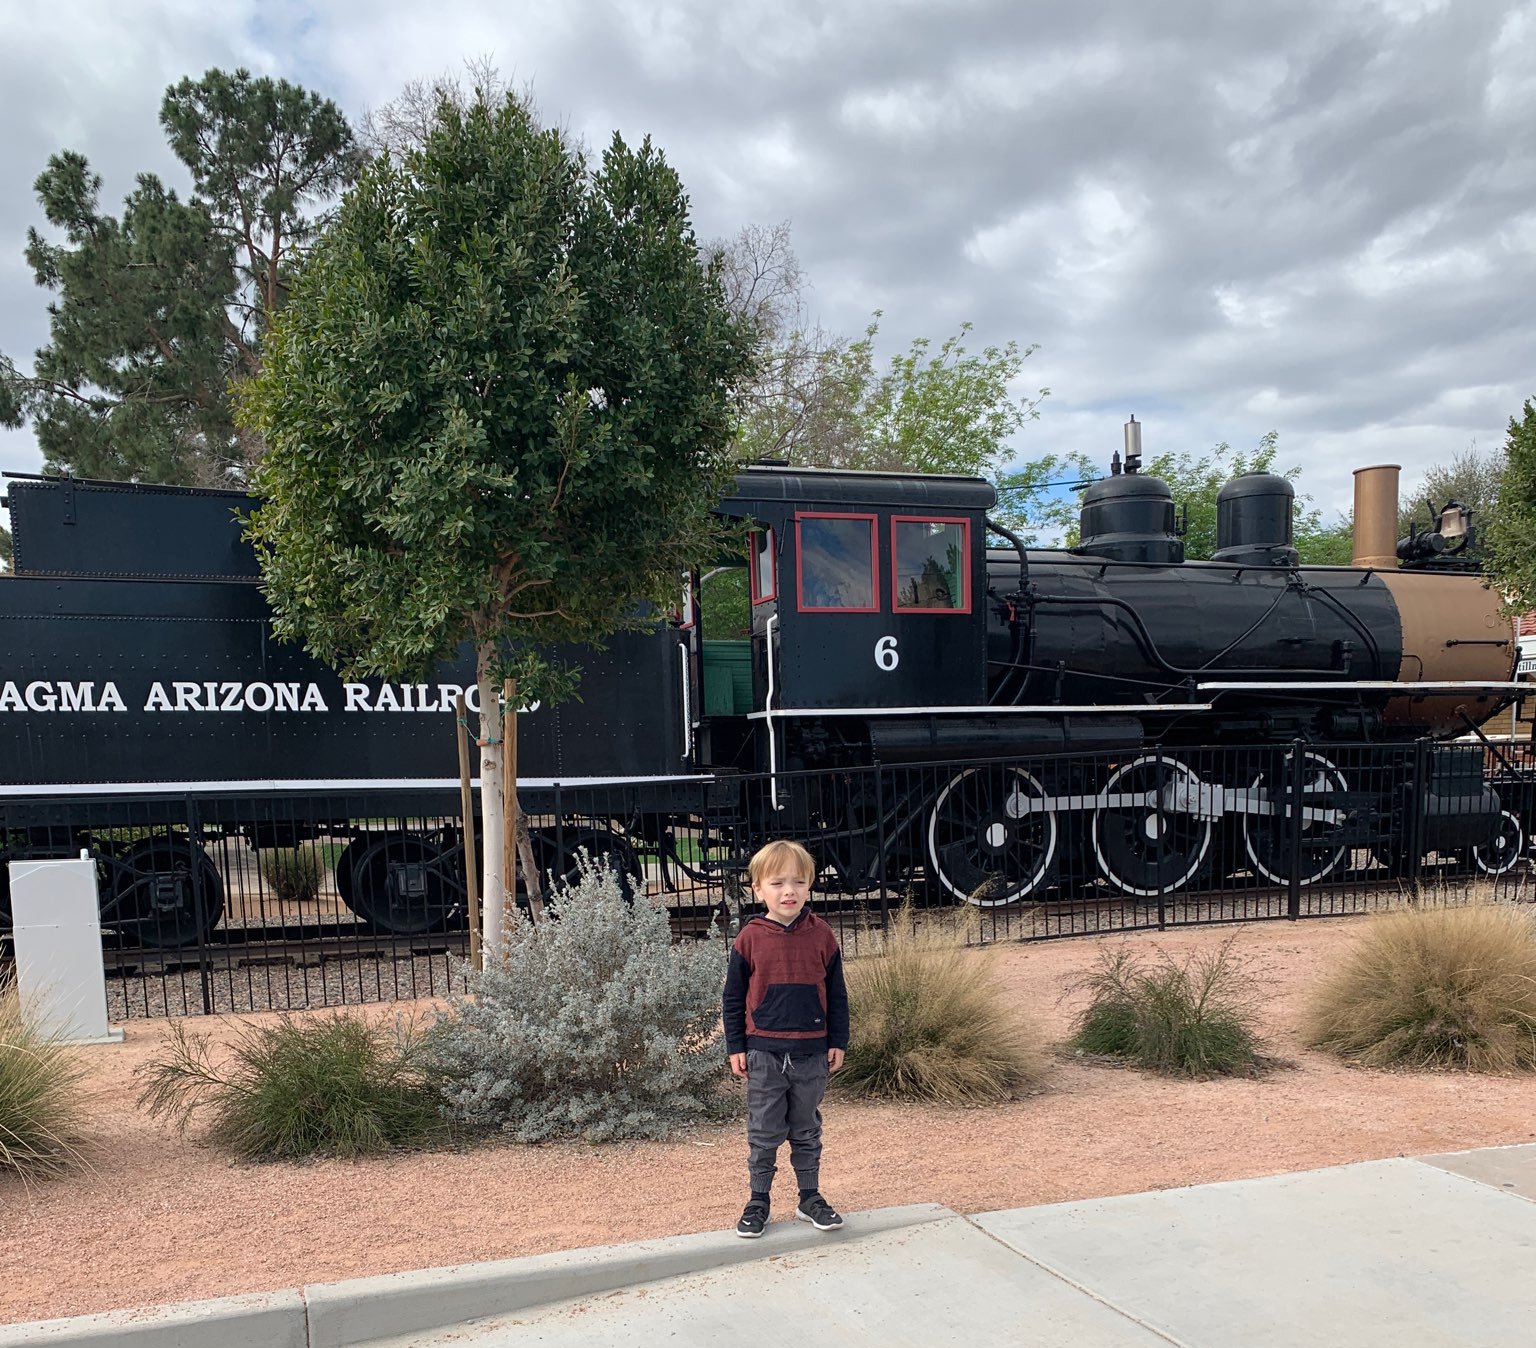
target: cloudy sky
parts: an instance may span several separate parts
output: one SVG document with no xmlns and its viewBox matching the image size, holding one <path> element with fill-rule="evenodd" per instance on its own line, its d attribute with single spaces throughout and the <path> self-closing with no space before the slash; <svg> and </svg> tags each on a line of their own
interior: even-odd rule
<svg viewBox="0 0 1536 1348">
<path fill-rule="evenodd" d="M 1496 448 L 1536 378 L 1536 0 L 1290 0 L 1278 6 L 1215 0 L 885 0 L 678 0 L 674 3 L 367 0 L 134 0 L 0 0 L 6 42 L 0 52 L 0 348 L 25 369 L 47 333 L 46 301 L 22 259 L 26 227 L 43 222 L 30 186 L 53 151 L 78 149 L 105 179 L 103 202 L 114 212 L 141 170 L 185 185 L 156 124 L 163 88 L 184 75 L 240 65 L 301 83 L 334 99 L 355 119 L 414 80 L 460 70 L 463 59 L 489 55 L 516 85 L 531 85 L 544 114 L 600 146 L 614 130 L 657 140 L 688 184 L 701 237 L 788 220 L 816 316 L 830 330 L 856 334 L 879 308 L 887 350 L 973 322 L 975 343 L 1037 343 L 1018 392 L 1053 391 L 1016 446 L 1021 457 L 1077 449 L 1106 460 L 1131 412 L 1145 423 L 1146 450 L 1248 447 L 1277 429 L 1283 462 L 1303 466 L 1302 488 L 1330 510 L 1347 506 L 1352 467 L 1401 462 L 1407 480 L 1470 446 Z M 37 470 L 42 464 L 28 433 L 0 432 L 0 469 Z"/>
</svg>

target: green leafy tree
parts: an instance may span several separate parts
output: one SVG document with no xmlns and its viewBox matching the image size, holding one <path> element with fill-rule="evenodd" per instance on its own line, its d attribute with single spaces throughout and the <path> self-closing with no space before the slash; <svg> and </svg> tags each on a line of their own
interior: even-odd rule
<svg viewBox="0 0 1536 1348">
<path fill-rule="evenodd" d="M 1528 398 L 1519 419 L 1511 418 L 1505 446 L 1505 464 L 1495 508 L 1485 539 L 1491 572 L 1515 610 L 1526 611 L 1536 607 L 1536 406 Z"/>
<path fill-rule="evenodd" d="M 9 360 L 0 353 L 0 426 L 13 427 L 21 425 L 24 419 L 21 403 L 21 388 L 14 368 Z M 0 526 L 0 575 L 13 565 L 12 541 L 8 530 Z"/>
<path fill-rule="evenodd" d="M 1311 565 L 1351 565 L 1353 558 L 1353 515 L 1344 515 L 1329 523 L 1323 522 L 1318 511 L 1303 507 L 1298 513 L 1295 530 L 1295 542 L 1301 562 Z"/>
<path fill-rule="evenodd" d="M 465 110 L 445 100 L 420 143 L 373 161 L 348 193 L 270 332 L 264 368 L 246 387 L 242 414 L 269 446 L 253 480 L 266 502 L 253 519 L 278 634 L 353 675 L 392 677 L 426 669 L 471 642 L 484 714 L 481 771 L 487 896 L 502 896 L 502 739 L 514 734 L 517 702 L 570 694 L 574 676 L 538 654 L 553 643 L 596 643 L 628 623 L 644 604 L 675 604 L 680 573 L 716 543 L 712 513 L 731 471 L 732 388 L 750 370 L 751 336 L 724 306 L 717 267 L 700 259 L 680 179 L 648 139 L 635 149 L 616 136 L 595 166 L 559 130 L 542 128 L 525 102 L 477 100 Z M 500 951 L 502 902 L 486 903 L 486 950 Z M 498 684 L 509 676 L 515 687 L 497 734 Z M 530 849 L 522 849 L 524 876 L 536 885 Z"/>
<path fill-rule="evenodd" d="M 1036 416 L 1048 389 L 1018 399 L 1011 392 L 1034 348 L 1011 342 L 974 352 L 964 345 L 972 325 L 937 343 L 920 337 L 880 369 L 874 354 L 882 315 L 878 310 L 859 339 L 828 333 L 808 317 L 808 283 L 792 248 L 788 223 L 770 227 L 747 226 L 730 242 L 717 245 L 723 264 L 722 280 L 728 305 L 752 331 L 757 349 L 757 370 L 743 391 L 737 439 L 741 459 L 786 459 L 798 465 L 854 469 L 995 475 L 1010 456 L 1008 440 Z"/>
<path fill-rule="evenodd" d="M 973 352 L 963 344 L 971 324 L 937 344 L 920 337 L 879 370 L 874 355 L 881 316 L 878 310 L 859 340 L 824 344 L 818 350 L 805 334 L 791 333 L 786 347 L 769 353 L 769 368 L 779 370 L 780 387 L 749 403 L 738 433 L 742 458 L 785 457 L 800 465 L 849 469 L 994 475 L 1008 456 L 1008 442 L 1037 412 L 1048 389 L 1022 400 L 1010 392 L 1034 346 L 1022 349 L 1015 341 Z"/>
<path fill-rule="evenodd" d="M 64 235 L 57 243 L 30 229 L 26 256 L 38 284 L 52 292 L 50 343 L 37 352 L 31 376 L 0 370 L 0 410 L 29 414 L 49 469 L 96 477 L 213 485 L 242 481 L 261 444 L 234 422 L 230 385 L 259 371 L 261 334 L 284 302 L 296 265 L 322 222 L 317 214 L 355 174 L 360 160 L 348 124 L 336 105 L 285 81 L 211 69 L 200 81 L 184 80 L 166 91 L 159 116 L 171 147 L 192 176 L 192 196 L 184 201 L 152 174 L 140 175 L 118 218 L 101 212 L 99 179 L 82 155 L 68 150 L 52 157 L 34 186 L 49 224 Z"/>
<path fill-rule="evenodd" d="M 1473 445 L 1446 463 L 1433 465 L 1421 480 L 1402 495 L 1399 504 L 1399 537 L 1405 537 L 1413 526 L 1423 532 L 1433 524 L 1434 513 L 1453 501 L 1471 509 L 1474 529 L 1473 543 L 1465 551 L 1470 559 L 1487 562 L 1486 540 L 1497 511 L 1500 482 L 1506 465 L 1503 449 L 1482 453 Z"/>
<path fill-rule="evenodd" d="M 1072 490 L 1098 479 L 1102 471 L 1086 454 L 1075 452 L 1044 456 L 1008 469 L 997 477 L 998 504 L 990 517 L 1007 528 L 1025 544 L 1033 545 L 1040 542 L 1042 533 L 1052 542 L 1069 538 L 1075 541 L 1079 500 Z"/>
</svg>

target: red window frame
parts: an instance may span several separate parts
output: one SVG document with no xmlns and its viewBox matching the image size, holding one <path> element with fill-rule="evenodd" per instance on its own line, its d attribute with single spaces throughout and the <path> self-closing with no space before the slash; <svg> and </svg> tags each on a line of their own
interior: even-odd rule
<svg viewBox="0 0 1536 1348">
<path fill-rule="evenodd" d="M 878 549 L 878 518 L 875 514 L 847 512 L 807 511 L 795 514 L 796 566 L 796 600 L 799 611 L 810 613 L 881 613 Z M 808 519 L 838 519 L 868 522 L 871 554 L 871 605 L 866 607 L 833 607 L 810 605 L 805 602 L 803 590 L 803 555 L 801 521 Z"/>
<path fill-rule="evenodd" d="M 776 560 L 774 550 L 774 529 L 770 526 L 750 531 L 748 553 L 750 590 L 752 607 L 777 600 L 776 571 Z M 762 593 L 758 561 L 759 552 L 766 554 L 768 561 L 768 588 L 766 593 Z M 767 547 L 759 547 L 758 539 L 764 539 Z"/>
<path fill-rule="evenodd" d="M 935 614 L 966 615 L 972 612 L 972 597 L 971 520 L 966 517 L 950 517 L 921 515 L 892 515 L 891 520 L 891 535 L 892 613 L 897 614 Z M 963 564 L 961 572 L 963 604 L 956 607 L 924 607 L 904 606 L 899 601 L 900 577 L 897 526 L 902 523 L 960 525 L 963 530 Z"/>
</svg>

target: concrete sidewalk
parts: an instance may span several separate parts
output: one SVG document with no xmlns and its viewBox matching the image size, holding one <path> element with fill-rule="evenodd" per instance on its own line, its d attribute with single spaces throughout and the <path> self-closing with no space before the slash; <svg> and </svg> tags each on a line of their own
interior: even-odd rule
<svg viewBox="0 0 1536 1348">
<path fill-rule="evenodd" d="M 23 1344 L 137 1348 L 411 1348 L 629 1345 L 665 1340 L 684 1346 L 764 1338 L 875 1345 L 1031 1345 L 1082 1348 L 1295 1348 L 1313 1344 L 1341 1348 L 1530 1348 L 1536 1338 L 1536 1144 L 1440 1156 L 1372 1162 L 1312 1172 L 964 1217 L 932 1205 L 856 1214 L 838 1234 L 777 1220 L 761 1241 L 742 1241 L 725 1232 L 363 1280 L 145 1312 L 0 1327 L 0 1348 Z"/>
</svg>

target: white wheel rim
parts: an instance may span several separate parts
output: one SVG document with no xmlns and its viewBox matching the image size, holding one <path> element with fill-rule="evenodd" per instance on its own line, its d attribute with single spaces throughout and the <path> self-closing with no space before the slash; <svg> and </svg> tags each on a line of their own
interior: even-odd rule
<svg viewBox="0 0 1536 1348">
<path fill-rule="evenodd" d="M 1271 871 L 1260 858 L 1254 845 L 1249 819 L 1245 818 L 1243 830 L 1244 848 L 1250 862 L 1257 873 L 1272 884 L 1289 884 L 1288 877 Z M 1336 765 L 1321 755 L 1308 752 L 1304 757 L 1308 764 L 1317 766 L 1323 776 L 1331 776 L 1333 788 L 1341 792 L 1347 790 L 1347 781 Z M 1299 881 L 1301 887 L 1319 882 L 1333 873 L 1349 850 L 1347 844 L 1341 843 L 1326 866 Z M 1255 778 L 1249 789 L 1258 791 L 1265 778 L 1261 772 Z M 1301 809 L 1305 809 L 1305 789 Z"/>
<path fill-rule="evenodd" d="M 1503 810 L 1500 816 L 1507 826 L 1507 832 L 1513 835 L 1515 843 L 1509 854 L 1509 859 L 1501 864 L 1485 861 L 1485 849 L 1481 846 L 1474 846 L 1472 850 L 1473 861 L 1483 873 L 1492 876 L 1504 875 L 1517 864 L 1524 849 L 1524 834 L 1517 818 L 1509 810 Z M 1502 842 L 1505 832 L 1501 831 L 1499 842 Z M 1501 850 L 1494 855 L 1503 855 Z"/>
<path fill-rule="evenodd" d="M 1129 884 L 1118 875 L 1105 857 L 1101 833 L 1102 823 L 1107 807 L 1101 806 L 1094 810 L 1092 825 L 1092 839 L 1095 855 L 1101 874 L 1123 892 L 1136 897 L 1152 897 L 1162 893 L 1178 890 L 1198 872 L 1210 847 L 1213 831 L 1210 821 L 1205 821 L 1199 845 L 1188 868 L 1181 876 L 1165 885 L 1143 888 Z M 1199 789 L 1199 778 L 1188 766 L 1174 759 L 1144 756 L 1118 769 L 1107 782 L 1100 797 L 1108 797 L 1120 780 L 1142 766 L 1161 764 L 1163 768 L 1188 780 L 1192 788 Z M 1161 806 L 1153 811 L 1160 818 L 1162 814 Z"/>
<path fill-rule="evenodd" d="M 1049 873 L 1058 841 L 1057 819 L 1054 811 L 1045 811 L 1038 816 L 1046 825 L 1043 857 L 1027 880 L 1011 888 L 1003 896 L 983 897 L 963 891 L 951 882 L 938 856 L 937 826 L 942 808 L 952 793 L 968 778 L 983 770 L 971 767 L 956 775 L 943 789 L 929 812 L 927 835 L 927 855 L 933 873 L 945 890 L 958 899 L 977 907 L 999 907 L 1018 902 L 1039 887 Z M 1022 788 L 1040 798 L 1046 796 L 1042 784 L 1028 772 L 1018 768 L 1005 769 L 1016 789 Z M 981 838 L 987 846 L 1001 846 L 992 840 L 993 831 L 1002 826 L 994 822 Z"/>
</svg>

